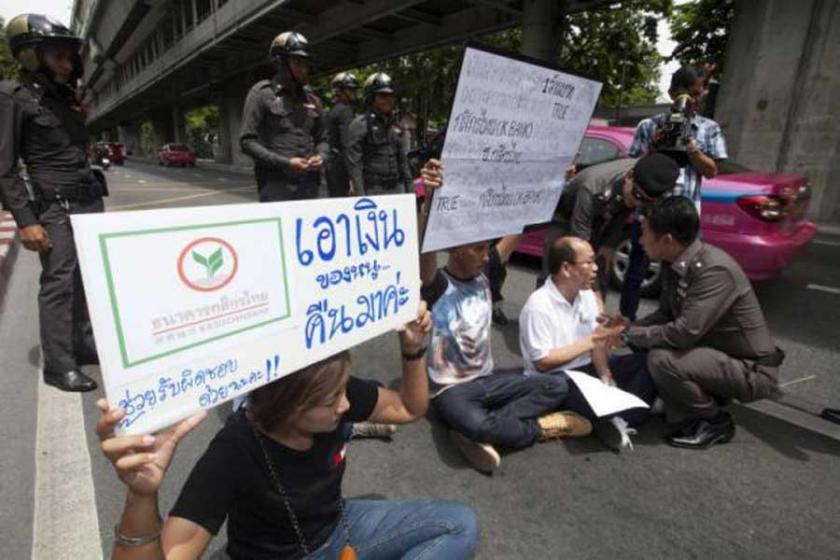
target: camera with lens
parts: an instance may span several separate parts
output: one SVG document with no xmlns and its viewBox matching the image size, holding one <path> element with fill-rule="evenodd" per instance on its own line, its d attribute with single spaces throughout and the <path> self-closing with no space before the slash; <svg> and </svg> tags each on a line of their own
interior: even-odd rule
<svg viewBox="0 0 840 560">
<path fill-rule="evenodd" d="M 688 146 L 690 138 L 690 120 L 688 114 L 692 100 L 690 95 L 684 93 L 677 96 L 672 104 L 670 112 L 665 121 L 660 127 L 660 136 L 656 144 L 656 150 L 670 157 L 682 168 L 689 164 L 688 153 Z"/>
</svg>

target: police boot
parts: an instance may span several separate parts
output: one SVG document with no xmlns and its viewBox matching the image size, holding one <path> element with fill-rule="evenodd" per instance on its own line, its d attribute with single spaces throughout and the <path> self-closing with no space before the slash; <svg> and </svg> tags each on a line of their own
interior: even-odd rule
<svg viewBox="0 0 840 560">
<path fill-rule="evenodd" d="M 98 386 L 96 382 L 92 379 L 80 372 L 75 370 L 70 370 L 65 372 L 54 372 L 44 371 L 44 380 L 46 384 L 56 387 L 62 391 L 73 392 L 87 392 L 95 390 Z"/>
</svg>

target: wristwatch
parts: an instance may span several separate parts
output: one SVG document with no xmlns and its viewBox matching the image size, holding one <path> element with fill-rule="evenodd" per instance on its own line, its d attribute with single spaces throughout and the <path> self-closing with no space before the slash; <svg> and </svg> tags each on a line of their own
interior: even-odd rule
<svg viewBox="0 0 840 560">
<path fill-rule="evenodd" d="M 623 344 L 628 345 L 630 342 L 629 328 L 625 328 L 619 335 L 619 339 Z"/>
</svg>

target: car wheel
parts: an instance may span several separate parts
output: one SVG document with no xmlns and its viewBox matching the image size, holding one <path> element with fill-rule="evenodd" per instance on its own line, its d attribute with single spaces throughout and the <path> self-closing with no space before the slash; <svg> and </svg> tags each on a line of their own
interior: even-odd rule
<svg viewBox="0 0 840 560">
<path fill-rule="evenodd" d="M 623 284 L 624 278 L 628 267 L 631 244 L 629 230 L 623 238 L 616 249 L 615 257 L 610 272 L 610 279 L 613 286 L 620 289 Z M 641 293 L 642 297 L 654 297 L 658 295 L 661 289 L 661 264 L 652 261 L 649 266 L 641 287 Z"/>
</svg>

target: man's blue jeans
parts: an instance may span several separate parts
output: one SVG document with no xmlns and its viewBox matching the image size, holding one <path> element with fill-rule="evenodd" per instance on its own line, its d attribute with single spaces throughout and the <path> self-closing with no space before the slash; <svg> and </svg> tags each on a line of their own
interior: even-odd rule
<svg viewBox="0 0 840 560">
<path fill-rule="evenodd" d="M 345 502 L 351 542 L 360 560 L 423 559 L 449 559 L 456 560 L 472 558 L 479 538 L 478 518 L 472 508 L 459 502 L 440 500 L 372 500 L 358 499 Z M 346 544 L 345 527 L 341 521 L 326 542 L 309 556 L 314 559 L 331 560 L 338 558 L 341 550 Z"/>
<path fill-rule="evenodd" d="M 435 410 L 445 424 L 474 441 L 511 448 L 527 447 L 537 441 L 541 434 L 537 419 L 541 415 L 562 409 L 569 393 L 568 379 L 564 376 L 526 375 L 510 372 L 500 372 L 485 376 L 451 387 L 431 400 Z"/>
<path fill-rule="evenodd" d="M 631 235 L 631 246 L 628 263 L 622 287 L 619 307 L 622 315 L 635 321 L 640 301 L 642 284 L 645 278 L 650 262 L 640 243 L 641 231 L 641 223 L 638 219 L 632 224 Z"/>
</svg>

